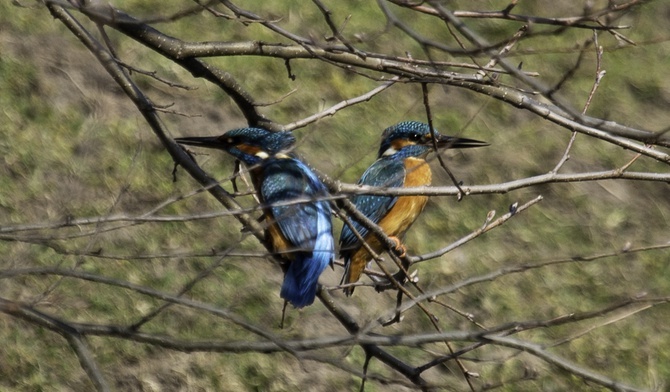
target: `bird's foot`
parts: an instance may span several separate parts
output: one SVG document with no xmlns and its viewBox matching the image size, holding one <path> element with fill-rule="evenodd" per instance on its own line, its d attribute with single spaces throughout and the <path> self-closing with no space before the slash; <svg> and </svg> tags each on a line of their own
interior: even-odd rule
<svg viewBox="0 0 670 392">
<path fill-rule="evenodd" d="M 406 256 L 406 248 L 401 242 L 399 238 L 394 236 L 392 236 L 388 237 L 395 243 L 394 248 L 394 249 L 398 254 L 398 256 L 402 258 Z"/>
</svg>

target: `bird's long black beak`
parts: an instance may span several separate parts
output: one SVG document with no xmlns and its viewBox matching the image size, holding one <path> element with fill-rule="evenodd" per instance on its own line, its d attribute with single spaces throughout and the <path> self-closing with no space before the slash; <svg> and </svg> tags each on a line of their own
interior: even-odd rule
<svg viewBox="0 0 670 392">
<path fill-rule="evenodd" d="M 438 134 L 436 137 L 437 146 L 440 148 L 448 148 L 452 149 L 457 148 L 471 148 L 489 146 L 489 143 L 472 139 L 462 138 L 449 136 Z M 429 144 L 433 143 L 429 140 Z"/>
<path fill-rule="evenodd" d="M 219 137 L 212 136 L 208 137 L 188 137 L 176 138 L 174 139 L 177 143 L 185 145 L 201 147 L 207 148 L 211 148 L 224 149 L 225 147 Z"/>
</svg>

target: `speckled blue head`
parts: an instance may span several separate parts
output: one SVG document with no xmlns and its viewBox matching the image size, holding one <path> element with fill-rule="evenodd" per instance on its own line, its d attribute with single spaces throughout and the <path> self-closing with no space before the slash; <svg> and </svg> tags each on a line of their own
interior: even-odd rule
<svg viewBox="0 0 670 392">
<path fill-rule="evenodd" d="M 380 147 L 378 154 L 378 158 L 399 154 L 403 157 L 418 156 L 424 155 L 434 149 L 433 135 L 428 124 L 416 121 L 406 121 L 399 123 L 384 130 Z M 443 135 L 435 131 L 434 136 L 437 147 L 456 148 L 467 148 L 485 146 L 489 144 L 487 143 L 471 139 L 460 138 Z"/>
<path fill-rule="evenodd" d="M 296 140 L 292 133 L 288 131 L 273 132 L 260 128 L 241 128 L 231 130 L 220 136 L 214 137 L 194 137 L 176 138 L 175 141 L 181 144 L 210 148 L 220 149 L 229 153 L 248 165 L 252 165 L 256 164 L 262 160 L 289 150 L 294 145 Z"/>
</svg>

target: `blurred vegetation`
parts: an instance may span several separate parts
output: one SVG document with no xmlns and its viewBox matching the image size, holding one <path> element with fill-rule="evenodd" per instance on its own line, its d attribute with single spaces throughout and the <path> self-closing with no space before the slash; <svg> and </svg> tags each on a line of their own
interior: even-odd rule
<svg viewBox="0 0 670 392">
<path fill-rule="evenodd" d="M 220 212 L 223 208 L 180 169 L 172 178 L 173 162 L 134 107 L 91 54 L 37 2 L 21 7 L 3 1 L 0 6 L 0 227 L 64 222 L 78 218 L 145 214 L 170 199 L 157 216 L 184 216 Z M 221 264 L 186 296 L 235 313 L 285 339 L 346 334 L 319 302 L 301 311 L 288 310 L 285 329 L 279 329 L 281 269 L 263 259 L 264 249 L 229 215 L 214 218 L 167 222 L 137 222 L 32 230 L 0 238 L 0 270 L 48 266 L 76 269 L 173 293 L 215 263 Z M 542 195 L 545 200 L 502 226 L 446 255 L 418 265 L 420 283 L 426 292 L 511 265 L 591 256 L 669 242 L 670 200 L 667 183 L 607 181 L 542 185 L 504 194 L 472 195 L 457 203 L 456 197 L 434 197 L 405 240 L 410 253 L 417 255 L 439 249 L 482 226 L 490 209 L 502 214 L 513 204 Z M 90 343 L 103 372 L 115 389 L 133 391 L 238 390 L 259 391 L 310 390 L 318 391 L 357 390 L 361 379 L 326 363 L 333 356 L 362 371 L 365 355 L 360 348 L 328 350 L 305 361 L 290 355 L 183 353 L 116 339 L 92 337 Z M 542 320 L 599 309 L 643 292 L 652 297 L 670 297 L 670 251 L 661 249 L 543 267 L 469 286 L 439 299 L 489 327 L 513 321 Z M 556 166 L 571 136 L 569 131 L 532 114 L 471 91 L 445 86 L 430 86 L 430 99 L 438 131 L 491 142 L 487 149 L 445 153 L 457 178 L 467 184 L 492 184 L 544 173 Z M 670 124 L 670 44 L 670 3 L 646 1 L 616 23 L 632 27 L 622 32 L 638 45 L 626 45 L 610 34 L 599 35 L 606 74 L 587 113 L 643 129 L 662 130 Z M 572 337 L 550 351 L 608 376 L 646 389 L 667 388 L 670 377 L 670 308 L 667 304 L 627 309 L 599 319 L 522 333 L 519 337 L 545 346 Z M 426 118 L 420 86 L 400 83 L 371 99 L 296 131 L 301 156 L 320 171 L 351 184 L 375 158 L 381 130 L 401 120 Z M 255 99 L 270 104 L 261 111 L 277 123 L 290 123 L 377 87 L 378 82 L 318 61 L 291 60 L 292 82 L 282 60 L 256 57 L 227 57 L 207 60 L 232 74 Z M 157 105 L 171 105 L 161 118 L 173 136 L 216 134 L 246 124 L 231 99 L 216 88 L 108 28 L 109 36 L 121 59 L 190 88 L 171 88 L 139 73 L 133 77 Z M 81 323 L 132 324 L 162 303 L 134 292 L 83 280 L 40 275 L 0 280 L 0 297 L 37 304 L 42 311 Z M 0 389 L 14 391 L 91 390 L 91 384 L 63 337 L 0 313 Z M 486 345 L 465 360 L 468 369 L 479 374 L 478 388 L 499 382 L 504 391 L 600 390 L 572 376 L 555 376 L 560 371 L 526 353 Z M 424 58 L 421 47 L 397 29 L 389 28 L 376 3 L 350 0 L 326 3 L 345 33 L 362 50 Z M 563 34 L 549 34 L 558 28 L 537 25 L 509 56 L 550 85 L 558 83 L 580 54 L 577 47 L 592 36 L 590 29 L 569 29 Z M 246 24 L 201 12 L 174 22 L 155 24 L 161 31 L 188 41 L 244 41 L 287 42 L 256 23 Z M 143 331 L 189 339 L 244 340 L 255 336 L 232 322 L 174 305 L 143 327 Z M 332 34 L 314 4 L 289 0 L 273 2 L 253 0 L 242 6 L 320 42 Z M 624 166 L 635 154 L 579 134 L 562 173 L 607 170 Z M 395 306 L 395 292 L 377 293 L 365 286 L 348 299 L 338 290 L 331 294 L 363 324 L 387 315 Z M 591 47 L 560 92 L 576 109 L 584 106 L 595 77 L 595 52 Z M 171 15 L 195 2 L 113 1 L 113 5 L 139 18 Z M 456 48 L 452 35 L 432 18 L 395 7 L 394 12 L 417 31 Z M 520 1 L 514 13 L 552 17 L 572 16 L 583 2 Z M 514 33 L 522 23 L 472 18 L 466 23 L 493 43 Z M 398 324 L 376 331 L 390 335 L 433 330 L 427 317 L 415 308 Z M 429 372 L 428 378 L 452 390 L 468 390 L 456 365 L 450 362 Z M 202 168 L 224 180 L 232 174 L 233 159 L 215 152 L 196 156 Z M 444 330 L 473 330 L 472 322 L 446 307 L 430 305 Z M 436 344 L 418 348 L 388 348 L 417 365 L 445 348 Z M 668 166 L 640 158 L 631 169 L 668 173 Z M 393 371 L 373 359 L 368 373 L 398 379 Z M 337 286 L 342 270 L 326 271 L 320 281 L 327 286 Z M 500 10 L 508 3 L 482 0 L 477 9 Z M 435 165 L 435 185 L 451 185 L 447 176 Z M 436 60 L 469 62 L 469 57 L 451 57 L 435 52 Z M 389 390 L 387 385 L 369 381 L 365 391 Z M 469 9 L 473 2 L 449 2 L 450 9 Z M 228 249 L 234 254 L 224 259 L 211 253 Z M 238 197 L 245 206 L 255 205 L 250 196 Z"/>
</svg>

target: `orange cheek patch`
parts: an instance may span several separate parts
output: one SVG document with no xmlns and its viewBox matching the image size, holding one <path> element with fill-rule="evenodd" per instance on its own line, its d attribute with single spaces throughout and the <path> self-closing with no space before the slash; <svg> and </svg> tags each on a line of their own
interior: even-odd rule
<svg viewBox="0 0 670 392">
<path fill-rule="evenodd" d="M 397 151 L 401 150 L 403 147 L 414 144 L 414 143 L 406 139 L 396 139 L 391 142 L 391 147 Z"/>
<path fill-rule="evenodd" d="M 236 146 L 236 148 L 237 148 L 243 152 L 250 155 L 255 155 L 261 151 L 261 150 L 258 146 L 254 146 L 245 144 L 241 144 Z"/>
</svg>

